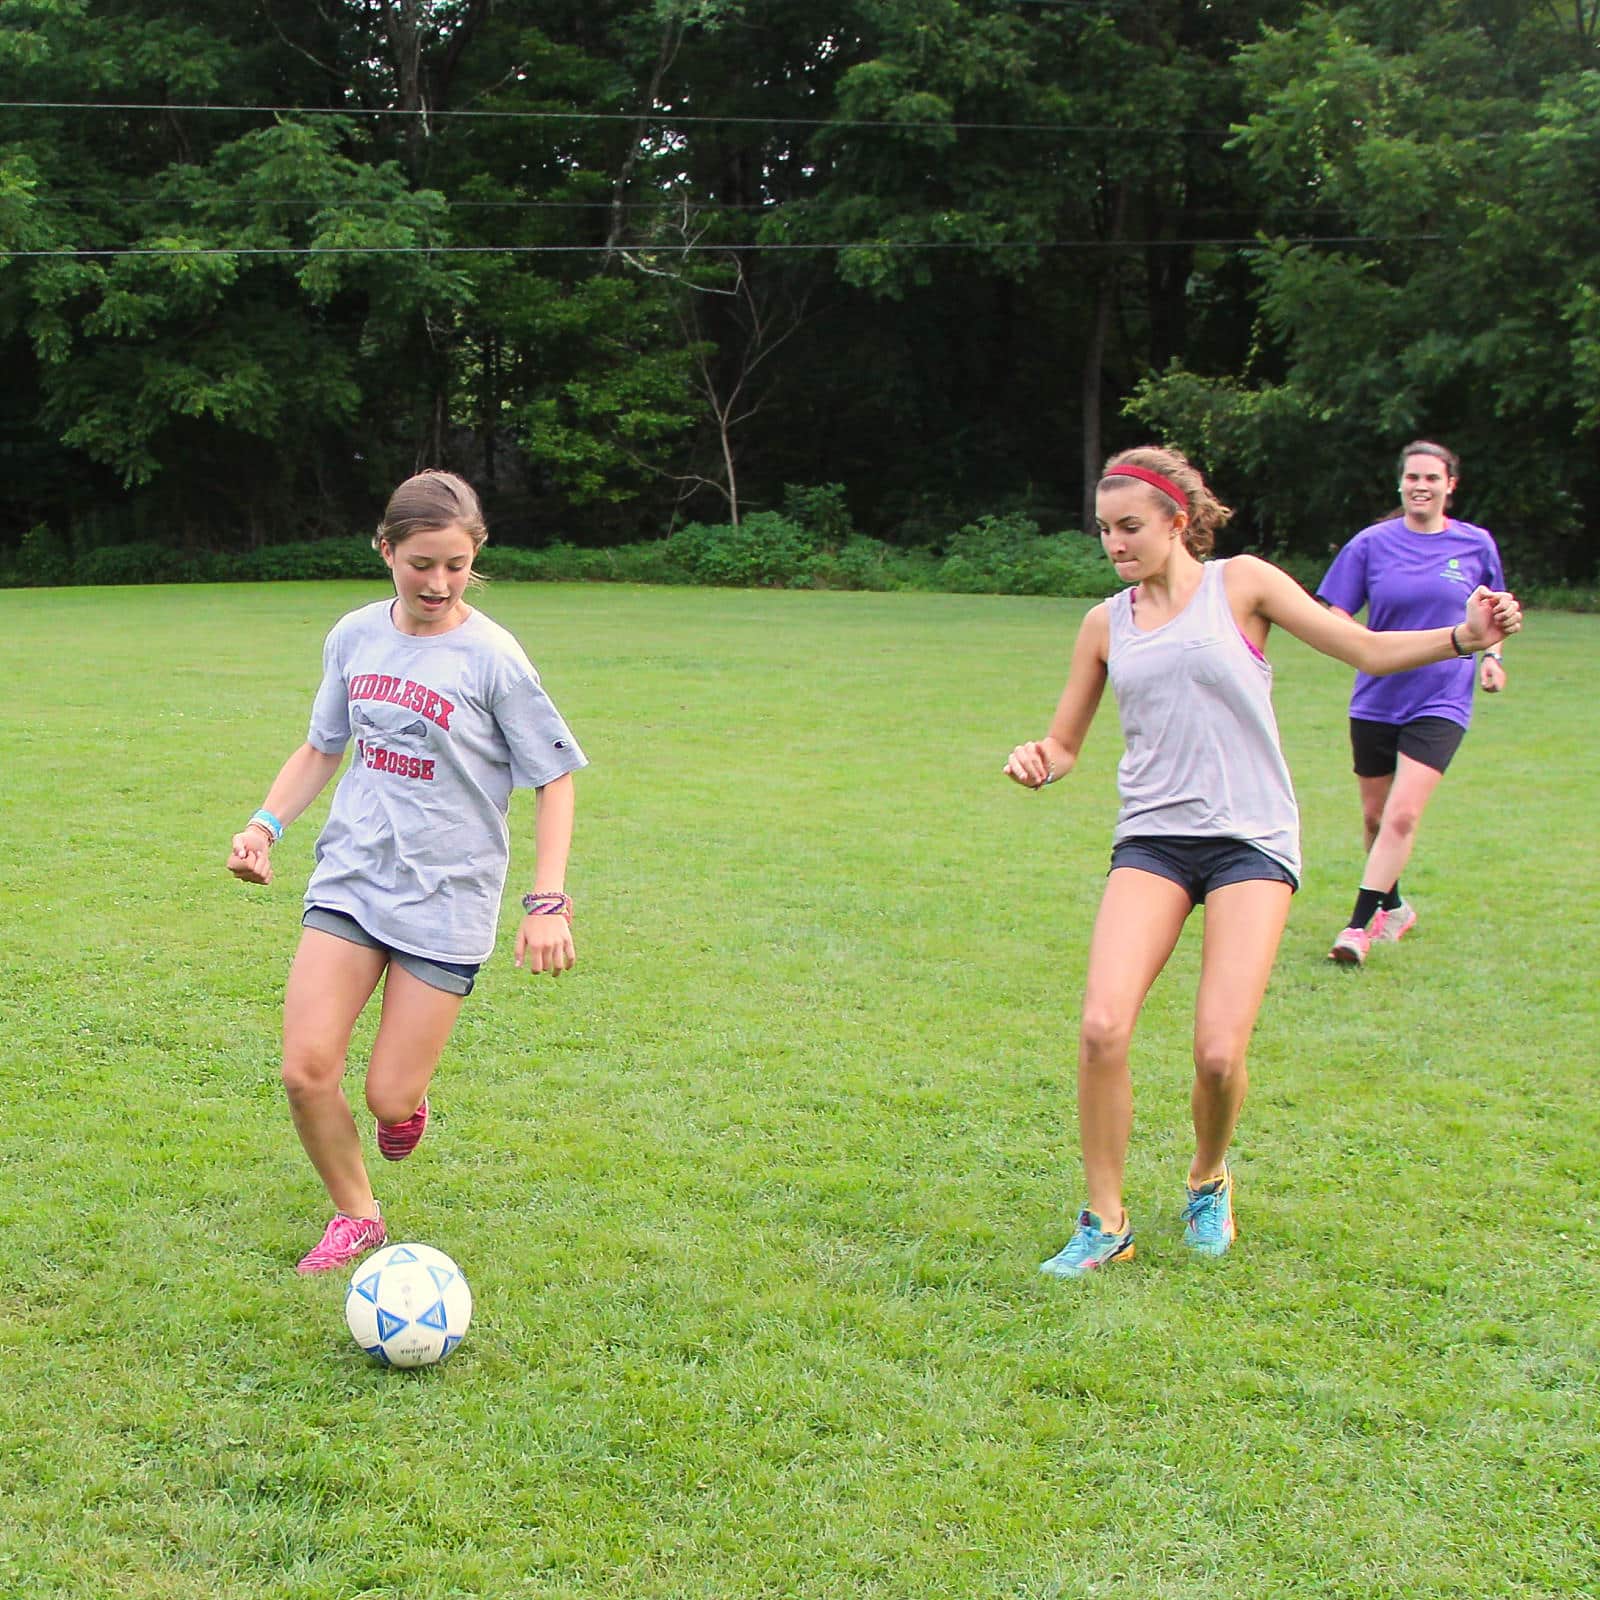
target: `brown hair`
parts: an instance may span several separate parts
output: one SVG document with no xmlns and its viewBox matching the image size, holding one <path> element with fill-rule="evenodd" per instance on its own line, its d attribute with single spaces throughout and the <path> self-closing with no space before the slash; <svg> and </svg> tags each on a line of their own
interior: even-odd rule
<svg viewBox="0 0 1600 1600">
<path fill-rule="evenodd" d="M 1403 447 L 1399 455 L 1396 471 L 1398 475 L 1403 475 L 1407 460 L 1413 455 L 1427 455 L 1439 460 L 1445 465 L 1449 478 L 1460 480 L 1460 459 L 1447 448 L 1437 443 L 1423 440 L 1415 440 Z"/>
<path fill-rule="evenodd" d="M 1101 481 L 1116 480 L 1123 484 L 1140 484 L 1172 505 L 1171 497 L 1138 478 L 1119 477 L 1116 469 L 1120 465 L 1138 466 L 1160 474 L 1171 481 L 1183 494 L 1185 503 L 1180 507 L 1189 517 L 1183 533 L 1185 546 L 1193 556 L 1204 561 L 1214 549 L 1216 531 L 1232 517 L 1234 510 L 1220 502 L 1207 485 L 1203 477 L 1182 452 L 1172 448 L 1151 445 L 1132 448 L 1113 455 L 1106 463 Z"/>
<path fill-rule="evenodd" d="M 477 493 L 463 478 L 445 471 L 430 468 L 407 479 L 393 492 L 372 541 L 374 548 L 386 541 L 393 549 L 418 532 L 458 526 L 473 540 L 474 554 L 481 549 L 488 535 Z"/>
</svg>

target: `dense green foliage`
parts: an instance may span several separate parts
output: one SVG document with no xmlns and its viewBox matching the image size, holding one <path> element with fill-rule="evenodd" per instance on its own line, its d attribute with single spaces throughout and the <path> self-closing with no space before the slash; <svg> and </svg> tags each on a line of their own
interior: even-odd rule
<svg viewBox="0 0 1600 1600">
<path fill-rule="evenodd" d="M 1337 10 L 1303 0 L 1110 0 L 1055 5 L 1025 0 L 583 0 L 0 0 L 0 429 L 6 467 L 0 558 L 50 582 L 110 547 L 151 545 L 190 561 L 369 527 L 388 488 L 418 464 L 454 465 L 482 485 L 501 542 L 608 549 L 779 513 L 798 524 L 784 486 L 839 484 L 860 535 L 950 556 L 961 529 L 986 518 L 1082 528 L 1086 493 L 1107 450 L 1158 435 L 1194 450 L 1240 513 L 1233 540 L 1315 556 L 1391 505 L 1393 451 L 1410 436 L 1441 435 L 1467 463 L 1457 510 L 1496 529 L 1519 581 L 1593 577 L 1600 501 L 1600 0 L 1428 0 L 1419 11 L 1359 0 Z M 824 534 L 827 561 L 865 570 L 878 558 Z M 751 565 L 723 538 L 690 564 Z"/>
<path fill-rule="evenodd" d="M 946 553 L 894 546 L 839 524 L 829 533 L 780 513 L 756 512 L 736 524 L 684 524 L 667 539 L 597 547 L 557 541 L 535 549 L 496 543 L 486 545 L 474 567 L 487 580 L 582 581 L 883 591 L 910 590 L 1083 597 L 1108 595 L 1121 586 L 1096 540 L 1072 532 L 1046 537 L 1026 518 L 985 518 L 956 532 Z M 90 548 L 74 558 L 42 525 L 28 531 L 13 568 L 0 564 L 0 586 L 128 585 L 383 577 L 383 569 L 369 539 L 335 538 L 264 546 L 241 554 L 196 551 L 179 555 L 154 540 Z"/>
</svg>

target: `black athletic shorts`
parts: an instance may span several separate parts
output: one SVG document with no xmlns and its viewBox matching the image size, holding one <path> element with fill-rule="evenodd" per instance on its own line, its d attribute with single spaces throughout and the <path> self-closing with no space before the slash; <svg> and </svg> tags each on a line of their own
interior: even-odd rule
<svg viewBox="0 0 1600 1600">
<path fill-rule="evenodd" d="M 1212 890 L 1239 882 L 1260 880 L 1282 882 L 1297 890 L 1298 882 L 1288 869 L 1248 842 L 1225 838 L 1138 837 L 1126 839 L 1114 846 L 1109 871 L 1122 867 L 1140 869 L 1171 880 L 1187 892 L 1193 904 L 1202 904 Z"/>
<path fill-rule="evenodd" d="M 1446 771 L 1467 730 L 1452 719 L 1425 715 L 1401 725 L 1356 718 L 1349 719 L 1354 771 L 1359 778 L 1375 778 L 1393 775 L 1397 769 L 1397 756 L 1401 754 L 1442 774 Z"/>
</svg>

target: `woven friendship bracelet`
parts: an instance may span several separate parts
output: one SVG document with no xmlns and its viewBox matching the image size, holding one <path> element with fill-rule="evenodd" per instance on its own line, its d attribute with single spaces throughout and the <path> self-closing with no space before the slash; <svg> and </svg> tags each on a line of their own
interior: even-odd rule
<svg viewBox="0 0 1600 1600">
<path fill-rule="evenodd" d="M 572 900 L 564 892 L 533 892 L 523 895 L 521 904 L 528 915 L 563 915 L 571 924 L 572 916 Z"/>
</svg>

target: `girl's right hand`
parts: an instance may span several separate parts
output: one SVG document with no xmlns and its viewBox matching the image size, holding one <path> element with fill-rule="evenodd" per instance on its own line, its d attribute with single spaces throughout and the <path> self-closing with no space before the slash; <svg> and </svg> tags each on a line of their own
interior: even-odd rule
<svg viewBox="0 0 1600 1600">
<path fill-rule="evenodd" d="M 1065 773 L 1069 764 L 1064 749 L 1048 735 L 1045 739 L 1021 744 L 1012 751 L 1003 769 L 1004 774 L 1023 787 L 1037 790 Z"/>
<path fill-rule="evenodd" d="M 243 881 L 264 886 L 270 884 L 272 876 L 270 861 L 271 843 L 262 829 L 252 826 L 248 826 L 233 837 L 230 856 L 227 861 L 227 869 Z"/>
</svg>

